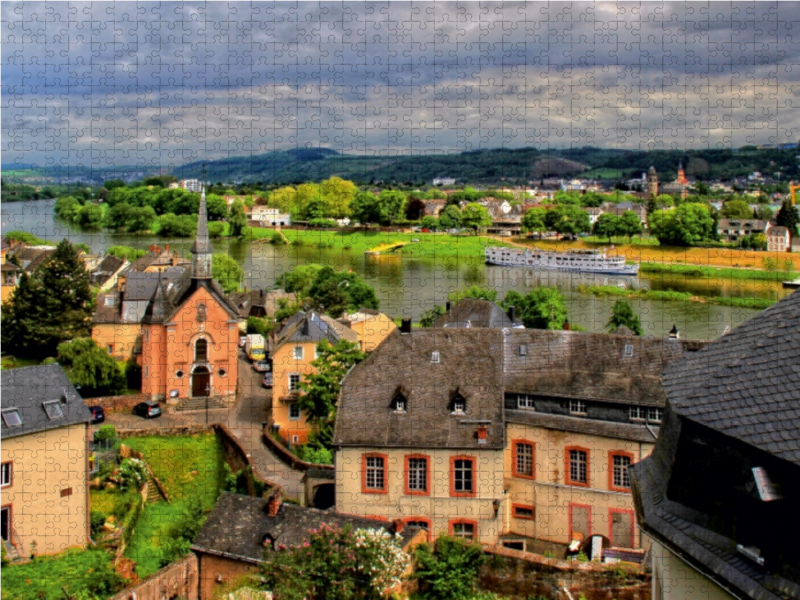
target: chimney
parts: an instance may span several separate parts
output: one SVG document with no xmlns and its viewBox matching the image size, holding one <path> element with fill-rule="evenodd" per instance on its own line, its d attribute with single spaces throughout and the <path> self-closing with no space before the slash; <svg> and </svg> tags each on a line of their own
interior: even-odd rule
<svg viewBox="0 0 800 600">
<path fill-rule="evenodd" d="M 172 265 L 173 267 L 178 265 L 179 259 L 178 252 L 176 251 L 174 251 L 172 257 Z"/>
<path fill-rule="evenodd" d="M 478 426 L 477 435 L 477 439 L 479 444 L 486 444 L 488 436 L 488 429 L 485 425 Z"/>
<path fill-rule="evenodd" d="M 302 335 L 307 336 L 309 333 L 309 328 L 308 321 L 310 317 L 306 316 L 303 321 L 302 328 L 301 326 L 301 331 Z"/>
<path fill-rule="evenodd" d="M 669 338 L 672 339 L 680 339 L 680 333 L 675 324 L 673 324 L 673 326 L 669 333 Z"/>
<path fill-rule="evenodd" d="M 447 300 L 446 303 L 445 308 L 447 313 L 451 312 L 450 311 L 452 306 L 451 301 Z"/>
<path fill-rule="evenodd" d="M 568 331 L 572 330 L 571 329 L 571 325 L 568 319 L 564 321 L 563 330 Z"/>
<path fill-rule="evenodd" d="M 401 333 L 403 334 L 407 334 L 411 333 L 411 318 L 403 318 L 401 321 Z"/>
<path fill-rule="evenodd" d="M 169 252 L 170 247 L 169 244 L 165 244 L 165 252 Z"/>
<path fill-rule="evenodd" d="M 269 498 L 267 502 L 267 512 L 268 516 L 273 518 L 277 516 L 282 503 L 281 492 L 278 488 Z"/>
<path fill-rule="evenodd" d="M 401 534 L 404 528 L 404 524 L 402 520 L 401 519 L 397 519 L 392 522 L 392 532 L 395 534 Z"/>
<path fill-rule="evenodd" d="M 509 306 L 507 310 L 507 313 L 510 320 L 514 323 L 516 319 L 516 307 L 514 306 Z"/>
</svg>

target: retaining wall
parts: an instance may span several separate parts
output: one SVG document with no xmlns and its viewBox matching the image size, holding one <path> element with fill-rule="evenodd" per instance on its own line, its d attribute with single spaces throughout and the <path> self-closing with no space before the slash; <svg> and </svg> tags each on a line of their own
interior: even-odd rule
<svg viewBox="0 0 800 600">
<path fill-rule="evenodd" d="M 193 552 L 178 561 L 167 566 L 135 585 L 124 589 L 107 600 L 130 600 L 134 598 L 138 600 L 198 600 L 199 581 L 198 558 Z"/>
</svg>

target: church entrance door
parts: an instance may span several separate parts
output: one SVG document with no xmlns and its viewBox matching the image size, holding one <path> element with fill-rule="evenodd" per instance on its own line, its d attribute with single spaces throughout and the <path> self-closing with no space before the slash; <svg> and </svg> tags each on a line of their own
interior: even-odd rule
<svg viewBox="0 0 800 600">
<path fill-rule="evenodd" d="M 198 367 L 192 375 L 192 397 L 206 397 L 210 395 L 210 371 L 205 367 Z"/>
</svg>

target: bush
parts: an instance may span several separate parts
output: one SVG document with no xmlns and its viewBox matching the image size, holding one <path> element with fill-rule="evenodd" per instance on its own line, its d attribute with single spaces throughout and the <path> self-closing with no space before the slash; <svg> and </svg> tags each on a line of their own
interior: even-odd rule
<svg viewBox="0 0 800 600">
<path fill-rule="evenodd" d="M 106 520 L 106 516 L 100 511 L 95 510 L 91 510 L 90 517 L 90 528 L 92 536 L 96 536 L 100 531 Z"/>
<path fill-rule="evenodd" d="M 417 547 L 414 552 L 415 568 L 415 577 L 420 583 L 420 589 L 426 593 L 428 597 L 434 600 L 457 600 L 470 597 L 474 592 L 479 569 L 485 559 L 480 544 L 463 540 L 449 536 L 440 536 L 436 541 L 434 546 L 423 544 Z"/>
<path fill-rule="evenodd" d="M 331 450 L 323 447 L 317 448 L 306 445 L 296 446 L 295 451 L 296 455 L 302 460 L 316 464 L 333 464 L 333 456 Z"/>
<path fill-rule="evenodd" d="M 279 231 L 274 231 L 270 239 L 270 243 L 277 245 L 285 245 L 286 241 L 283 235 Z"/>
<path fill-rule="evenodd" d="M 96 433 L 94 435 L 94 440 L 97 442 L 116 439 L 117 437 L 117 433 L 114 425 L 110 424 L 105 424 L 100 426 Z"/>
<path fill-rule="evenodd" d="M 246 325 L 246 334 L 259 334 L 267 337 L 273 329 L 274 325 L 265 319 L 251 316 L 247 318 Z"/>
<path fill-rule="evenodd" d="M 308 225 L 312 227 L 319 228 L 335 228 L 338 224 L 334 221 L 329 219 L 319 218 L 309 219 Z"/>
<path fill-rule="evenodd" d="M 117 473 L 120 490 L 133 489 L 139 489 L 144 483 L 147 477 L 147 471 L 144 461 L 133 458 L 126 458 L 121 463 Z"/>
</svg>

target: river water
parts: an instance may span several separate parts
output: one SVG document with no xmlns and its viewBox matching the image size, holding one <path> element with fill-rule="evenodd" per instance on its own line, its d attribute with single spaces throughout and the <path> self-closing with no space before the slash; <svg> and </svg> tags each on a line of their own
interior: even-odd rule
<svg viewBox="0 0 800 600">
<path fill-rule="evenodd" d="M 443 304 L 451 291 L 475 284 L 499 290 L 501 298 L 509 289 L 524 293 L 540 285 L 557 286 L 566 297 L 570 321 L 591 331 L 602 331 L 609 317 L 615 298 L 600 298 L 576 291 L 579 284 L 607 285 L 687 292 L 697 295 L 752 297 L 779 299 L 788 293 L 777 283 L 741 280 L 711 280 L 673 275 L 644 274 L 636 278 L 592 275 L 553 271 L 534 271 L 485 265 L 480 259 L 445 265 L 430 259 L 412 259 L 395 256 L 367 256 L 357 252 L 243 242 L 235 240 L 215 240 L 215 252 L 227 253 L 241 265 L 246 274 L 246 284 L 249 288 L 271 286 L 277 277 L 299 265 L 311 263 L 329 264 L 338 269 L 352 269 L 374 287 L 381 303 L 381 309 L 393 318 L 411 317 L 415 320 L 435 304 Z M 189 238 L 174 239 L 90 231 L 56 221 L 53 215 L 53 200 L 1 203 L 2 231 L 23 230 L 42 238 L 55 241 L 68 238 L 72 243 L 87 243 L 96 254 L 113 245 L 125 245 L 147 250 L 152 244 L 166 245 L 187 257 L 193 240 Z M 631 299 L 647 335 L 665 335 L 675 323 L 685 339 L 713 339 L 722 334 L 726 327 L 734 327 L 756 314 L 756 310 L 689 302 L 660 301 Z"/>
</svg>

